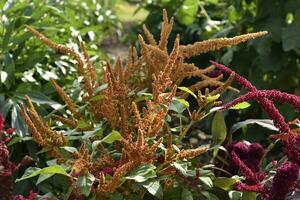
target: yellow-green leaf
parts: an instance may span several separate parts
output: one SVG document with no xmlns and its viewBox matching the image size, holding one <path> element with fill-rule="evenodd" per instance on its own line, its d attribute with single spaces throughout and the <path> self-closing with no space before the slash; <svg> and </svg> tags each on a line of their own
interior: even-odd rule
<svg viewBox="0 0 300 200">
<path fill-rule="evenodd" d="M 190 88 L 184 87 L 178 87 L 178 89 L 180 89 L 182 91 L 186 92 L 190 94 L 196 99 L 197 99 L 197 98 L 196 94 L 189 89 Z"/>
<path fill-rule="evenodd" d="M 243 102 L 239 103 L 229 108 L 230 109 L 239 110 L 247 108 L 250 106 L 251 106 L 251 104 L 247 102 Z"/>
</svg>

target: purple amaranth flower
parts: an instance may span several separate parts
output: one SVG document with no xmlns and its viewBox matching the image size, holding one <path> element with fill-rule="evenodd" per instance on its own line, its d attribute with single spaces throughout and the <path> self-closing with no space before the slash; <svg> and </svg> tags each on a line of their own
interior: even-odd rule
<svg viewBox="0 0 300 200">
<path fill-rule="evenodd" d="M 266 98 L 265 94 L 261 94 L 259 90 L 254 86 L 246 79 L 224 65 L 218 63 L 213 61 L 210 62 L 213 64 L 219 69 L 225 73 L 229 75 L 234 72 L 235 74 L 235 80 L 239 83 L 249 91 L 249 93 L 236 99 L 233 104 L 232 102 L 228 103 L 226 107 L 228 108 L 238 103 L 252 99 L 256 99 L 262 106 L 263 108 L 274 122 L 275 126 L 282 132 L 290 132 L 289 125 L 285 122 L 283 117 L 274 105 L 272 101 L 267 98 Z"/>
<path fill-rule="evenodd" d="M 233 151 L 238 155 L 241 160 L 242 158 L 242 160 L 247 158 L 248 150 L 249 152 L 249 147 L 250 145 L 245 142 L 241 141 L 236 142 L 236 141 L 227 146 L 228 153 L 229 152 L 231 153 Z"/>
<path fill-rule="evenodd" d="M 271 120 L 272 119 L 275 126 L 276 127 L 278 128 L 280 132 L 285 133 L 289 133 L 290 131 L 289 125 L 286 123 L 284 118 L 280 113 L 273 103 L 273 102 L 269 100 L 266 98 L 262 98 L 258 99 L 258 101 L 262 106 L 263 108 L 269 116 Z"/>
<path fill-rule="evenodd" d="M 246 179 L 252 183 L 256 184 L 260 182 L 265 176 L 265 173 L 261 172 L 256 173 L 251 169 L 239 158 L 235 152 L 231 152 L 231 155 L 232 159 L 239 168 L 241 172 L 246 178 Z"/>
<path fill-rule="evenodd" d="M 234 80 L 241 84 L 244 87 L 249 91 L 253 91 L 256 90 L 256 87 L 251 84 L 248 80 L 236 73 L 232 70 L 224 65 L 218 63 L 213 61 L 209 61 L 214 65 L 220 70 L 228 75 L 233 74 L 231 73 L 235 73 L 235 75 Z"/>
<path fill-rule="evenodd" d="M 273 179 L 272 184 L 270 189 L 269 200 L 283 200 L 285 199 L 287 194 L 292 191 L 294 186 L 296 183 L 299 176 L 299 168 L 296 164 L 286 161 L 288 162 L 283 163 L 276 171 L 276 173 Z"/>
<path fill-rule="evenodd" d="M 261 193 L 268 193 L 266 192 L 267 190 L 267 189 L 259 183 L 254 185 L 248 185 L 241 182 L 237 182 L 235 186 L 235 189 L 239 191 L 251 191 Z"/>
<path fill-rule="evenodd" d="M 37 193 L 36 193 L 32 191 L 31 190 L 28 197 L 23 197 L 25 196 L 21 195 L 14 196 L 13 200 L 36 200 L 37 198 Z"/>
<path fill-rule="evenodd" d="M 286 93 L 275 90 L 261 90 L 260 92 L 266 96 L 266 97 L 270 99 L 275 100 L 281 103 L 287 103 L 294 106 L 299 112 L 300 110 L 300 97 L 296 95 Z"/>
<path fill-rule="evenodd" d="M 16 167 L 13 163 L 9 161 L 9 152 L 5 144 L 2 140 L 2 138 L 0 135 L 0 184 L 1 182 L 0 189 L 0 194 L 4 195 L 3 198 L 4 199 L 12 199 L 12 194 L 13 182 L 12 177 L 13 173 L 16 169 Z"/>
<path fill-rule="evenodd" d="M 261 144 L 256 143 L 252 143 L 252 144 L 246 142 L 240 141 L 238 142 L 234 142 L 230 144 L 227 148 L 228 151 L 231 155 L 231 152 L 235 152 L 241 161 L 242 161 L 254 172 L 260 172 L 260 169 L 261 163 L 264 157 L 265 151 Z M 236 173 L 240 169 L 232 158 L 229 163 L 228 170 L 232 173 Z"/>
<path fill-rule="evenodd" d="M 239 103 L 255 99 L 257 100 L 264 105 L 264 108 L 269 115 L 272 120 L 273 118 L 275 125 L 279 127 L 281 132 L 288 132 L 289 130 L 287 123 L 284 120 L 282 116 L 278 114 L 279 112 L 274 105 L 271 100 L 275 100 L 281 103 L 287 103 L 292 105 L 297 108 L 298 111 L 300 111 L 300 97 L 290 94 L 274 90 L 256 90 L 239 97 L 234 100 L 223 106 L 223 109 L 227 109 Z M 265 99 L 269 99 L 269 101 L 265 101 Z"/>
<path fill-rule="evenodd" d="M 211 78 L 215 78 L 220 76 L 223 75 L 221 70 L 215 70 L 213 71 L 208 73 L 207 76 Z"/>
<path fill-rule="evenodd" d="M 284 150 L 289 160 L 299 165 L 300 167 L 300 134 L 291 133 L 293 134 L 289 134 L 288 140 L 284 142 L 285 145 Z"/>
<path fill-rule="evenodd" d="M 161 164 L 165 162 L 165 157 L 162 155 L 158 155 L 155 159 L 157 162 Z"/>
<path fill-rule="evenodd" d="M 107 174 L 111 176 L 113 176 L 115 172 L 115 169 L 112 167 L 104 167 L 99 171 L 105 174 Z"/>
</svg>

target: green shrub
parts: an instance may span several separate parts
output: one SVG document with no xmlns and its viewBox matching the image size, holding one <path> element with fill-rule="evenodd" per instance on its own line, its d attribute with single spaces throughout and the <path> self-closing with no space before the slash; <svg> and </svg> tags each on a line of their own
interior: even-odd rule
<svg viewBox="0 0 300 200">
<path fill-rule="evenodd" d="M 24 99 L 24 94 L 29 95 L 34 102 L 45 105 L 41 110 L 45 115 L 50 107 L 57 109 L 61 105 L 54 100 L 50 100 L 49 96 L 53 96 L 53 90 L 49 82 L 49 78 L 60 79 L 58 81 L 71 87 L 75 74 L 76 70 L 73 66 L 73 63 L 60 54 L 54 51 L 50 51 L 44 46 L 34 40 L 31 34 L 24 30 L 24 24 L 29 24 L 43 32 L 45 32 L 53 39 L 62 43 L 66 43 L 73 48 L 78 48 L 77 41 L 83 41 L 90 45 L 88 51 L 92 58 L 96 60 L 104 57 L 104 53 L 99 50 L 100 43 L 105 36 L 112 33 L 120 27 L 119 23 L 111 9 L 113 6 L 103 1 L 96 3 L 92 0 L 85 0 L 81 1 L 77 0 L 42 1 L 38 0 L 9 0 L 0 2 L 1 29 L 0 34 L 0 70 L 1 74 L 0 91 L 0 103 L 1 111 L 6 118 L 8 123 L 17 128 L 17 134 L 21 136 L 26 136 L 26 131 L 18 103 Z"/>
</svg>

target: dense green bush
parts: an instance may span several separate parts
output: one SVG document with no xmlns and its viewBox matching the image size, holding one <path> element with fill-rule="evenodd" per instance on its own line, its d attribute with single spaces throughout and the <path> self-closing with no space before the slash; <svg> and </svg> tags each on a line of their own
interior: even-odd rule
<svg viewBox="0 0 300 200">
<path fill-rule="evenodd" d="M 94 61 L 105 56 L 99 48 L 100 43 L 107 35 L 112 33 L 120 27 L 119 23 L 112 10 L 114 1 L 75 0 L 59 0 L 55 1 L 49 0 L 44 1 L 36 0 L 9 0 L 0 2 L 0 15 L 1 19 L 0 28 L 0 69 L 1 73 L 0 94 L 0 103 L 1 111 L 11 125 L 17 128 L 17 134 L 23 137 L 26 133 L 24 123 L 20 115 L 20 109 L 17 102 L 24 100 L 24 94 L 28 94 L 34 102 L 45 105 L 39 109 L 46 114 L 49 106 L 56 109 L 61 105 L 54 100 L 50 100 L 47 96 L 52 95 L 53 91 L 49 82 L 49 78 L 59 79 L 59 82 L 71 87 L 76 70 L 73 63 L 66 59 L 66 57 L 54 51 L 50 51 L 44 46 L 32 38 L 32 35 L 25 31 L 24 24 L 28 24 L 38 29 L 57 41 L 62 43 L 66 43 L 75 49 L 78 49 L 78 41 L 83 41 L 90 45 L 88 51 Z"/>
</svg>

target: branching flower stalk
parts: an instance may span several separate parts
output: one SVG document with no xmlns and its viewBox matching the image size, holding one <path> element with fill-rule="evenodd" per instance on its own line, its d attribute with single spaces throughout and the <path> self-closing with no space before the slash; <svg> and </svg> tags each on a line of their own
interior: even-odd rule
<svg viewBox="0 0 300 200">
<path fill-rule="evenodd" d="M 91 174 L 96 178 L 91 189 L 101 198 L 105 198 L 126 185 L 122 185 L 124 176 L 141 166 L 146 164 L 157 165 L 157 173 L 168 173 L 172 177 L 176 175 L 171 164 L 177 161 L 186 162 L 208 151 L 208 146 L 204 145 L 194 149 L 181 149 L 174 152 L 172 133 L 164 129 L 165 119 L 168 114 L 170 105 L 177 95 L 187 99 L 187 95 L 177 91 L 177 87 L 185 79 L 196 77 L 200 81 L 193 85 L 189 86 L 190 90 L 198 94 L 197 100 L 200 108 L 189 113 L 191 120 L 187 127 L 181 131 L 177 142 L 179 144 L 194 124 L 209 115 L 205 110 L 219 104 L 219 95 L 228 89 L 237 91 L 231 85 L 232 80 L 236 80 L 240 77 L 232 72 L 228 73 L 229 78 L 223 82 L 223 75 L 211 76 L 215 66 L 210 66 L 204 69 L 199 69 L 195 64 L 187 62 L 188 58 L 213 50 L 238 44 L 265 35 L 266 32 L 251 33 L 231 38 L 220 38 L 197 42 L 191 45 L 180 45 L 180 39 L 179 34 L 175 39 L 171 53 L 167 51 L 167 46 L 174 21 L 173 17 L 169 20 L 166 11 L 164 9 L 162 28 L 159 41 L 156 39 L 146 26 L 143 27 L 149 45 L 144 40 L 143 36 L 138 36 L 141 49 L 140 56 L 134 47 L 129 48 L 126 63 L 123 67 L 122 61 L 119 57 L 112 66 L 109 61 L 102 65 L 101 70 L 97 70 L 88 55 L 86 48 L 83 43 L 80 44 L 81 53 L 53 41 L 29 26 L 25 27 L 42 42 L 51 48 L 69 56 L 76 61 L 78 75 L 83 77 L 82 90 L 84 94 L 81 102 L 74 101 L 54 80 L 50 80 L 53 86 L 66 105 L 71 114 L 62 116 L 53 114 L 52 118 L 62 123 L 68 127 L 82 133 L 94 146 L 92 150 L 84 145 L 85 141 L 79 140 L 82 145 L 78 152 L 73 153 L 70 160 L 59 159 L 71 168 L 70 176 L 75 189 L 72 194 L 75 198 L 77 189 L 74 182 L 80 176 Z M 53 130 L 36 111 L 29 97 L 27 97 L 28 109 L 21 105 L 25 121 L 31 131 L 32 136 L 35 142 L 42 147 L 48 147 L 53 149 L 53 157 L 60 158 L 60 152 L 56 150 L 60 147 L 64 147 L 69 142 L 69 136 L 63 134 L 64 130 L 60 132 Z M 89 136 L 85 130 L 93 131 L 99 122 L 104 122 L 110 129 L 120 132 L 120 137 L 112 144 L 102 144 L 103 140 L 107 133 L 102 136 L 97 135 Z M 139 102 L 135 102 L 136 93 L 144 88 L 154 98 Z M 162 162 L 156 160 L 157 155 L 161 155 L 165 143 L 167 147 Z M 92 115 L 87 115 L 78 109 L 78 105 L 86 105 L 86 111 Z M 108 153 L 113 148 L 119 155 L 114 157 Z M 87 123 L 86 127 L 78 127 L 81 122 Z M 205 95 L 201 94 L 201 89 L 205 89 Z M 101 149 L 97 148 L 95 141 L 100 145 Z M 103 71 L 100 77 L 97 71 Z M 146 193 L 143 189 L 141 196 Z"/>
</svg>

